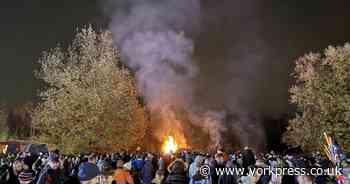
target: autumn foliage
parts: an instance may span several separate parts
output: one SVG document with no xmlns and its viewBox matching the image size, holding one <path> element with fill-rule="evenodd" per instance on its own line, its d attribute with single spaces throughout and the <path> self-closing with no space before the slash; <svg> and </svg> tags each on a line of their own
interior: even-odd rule
<svg viewBox="0 0 350 184">
<path fill-rule="evenodd" d="M 120 149 L 127 149 L 140 145 L 145 134 L 146 128 L 146 121 L 144 108 L 140 105 L 134 79 L 128 69 L 124 68 L 120 62 L 119 51 L 113 46 L 111 33 L 107 31 L 99 32 L 94 31 L 90 26 L 79 31 L 72 44 L 65 51 L 61 47 L 57 47 L 43 54 L 39 61 L 41 67 L 36 74 L 37 78 L 43 80 L 47 87 L 40 94 L 42 102 L 38 105 L 33 114 L 33 121 L 35 128 L 35 135 L 39 141 L 49 143 L 55 145 L 65 152 L 69 153 L 98 150 L 108 151 Z"/>
<path fill-rule="evenodd" d="M 318 54 L 312 53 L 298 59 L 296 63 L 294 74 L 295 80 L 295 85 L 290 89 L 291 95 L 291 102 L 295 104 L 298 109 L 298 113 L 295 118 L 290 121 L 287 131 L 284 135 L 284 141 L 290 144 L 300 145 L 307 150 L 313 150 L 322 149 L 321 144 L 323 140 L 323 132 L 333 135 L 342 146 L 349 151 L 350 147 L 350 58 L 350 43 L 342 47 L 330 47 L 325 50 L 323 54 Z"/>
</svg>

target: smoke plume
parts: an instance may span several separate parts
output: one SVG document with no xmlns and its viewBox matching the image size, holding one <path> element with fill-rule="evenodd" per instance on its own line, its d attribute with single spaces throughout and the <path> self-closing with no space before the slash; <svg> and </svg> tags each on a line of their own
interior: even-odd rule
<svg viewBox="0 0 350 184">
<path fill-rule="evenodd" d="M 191 22 L 191 19 L 195 19 L 199 17 L 199 1 L 195 0 L 175 0 L 161 1 L 157 0 L 143 1 L 138 1 L 125 1 L 119 4 L 112 17 L 111 29 L 114 34 L 117 46 L 120 48 L 123 60 L 135 73 L 139 89 L 146 99 L 148 108 L 157 121 L 156 129 L 154 134 L 161 140 L 167 134 L 172 134 L 180 143 L 180 145 L 186 146 L 186 141 L 183 129 L 181 123 L 176 117 L 175 112 L 177 108 L 186 108 L 192 97 L 192 86 L 191 81 L 196 75 L 197 69 L 192 60 L 194 49 L 194 41 L 185 35 L 183 31 L 192 29 L 195 24 L 199 20 Z"/>
<path fill-rule="evenodd" d="M 211 144 L 218 145 L 232 141 L 223 139 L 224 134 L 233 134 L 235 139 L 242 144 L 256 145 L 264 142 L 264 135 L 258 118 L 249 114 L 250 98 L 254 98 L 254 88 L 256 83 L 245 83 L 249 78 L 258 76 L 256 68 L 250 65 L 259 65 L 265 53 L 265 42 L 256 35 L 257 29 L 255 24 L 247 24 L 252 30 L 253 34 L 247 35 L 251 38 L 246 42 L 246 35 L 236 37 L 235 44 L 222 45 L 218 44 L 218 48 L 223 47 L 223 54 L 219 57 L 212 57 L 222 52 L 215 49 L 217 39 L 229 39 L 226 35 L 215 34 L 204 37 L 206 30 L 215 29 L 218 25 L 213 24 L 211 9 L 207 9 L 203 16 L 200 0 L 120 0 L 107 2 L 105 10 L 111 17 L 110 28 L 114 35 L 115 42 L 121 52 L 123 62 L 135 72 L 139 90 L 146 99 L 146 103 L 151 112 L 153 126 L 155 130 L 154 134 L 160 141 L 168 134 L 174 135 L 181 145 L 186 146 L 187 144 L 182 118 L 179 118 L 178 110 L 185 111 L 188 121 L 196 127 L 201 128 L 203 132 L 209 134 Z M 246 12 L 233 12 L 239 16 L 251 16 Z M 242 49 L 240 44 L 248 45 L 249 49 Z M 246 63 L 247 59 L 256 63 Z M 212 49 L 207 53 L 207 47 Z M 249 6 L 249 2 L 242 5 Z M 236 118 L 228 118 L 232 115 Z M 238 9 L 243 7 L 234 7 Z M 205 25 L 205 29 L 201 27 Z"/>
</svg>

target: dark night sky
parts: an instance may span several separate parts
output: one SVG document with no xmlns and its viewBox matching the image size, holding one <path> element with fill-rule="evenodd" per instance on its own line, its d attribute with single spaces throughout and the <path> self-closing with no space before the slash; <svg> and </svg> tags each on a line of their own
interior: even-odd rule
<svg viewBox="0 0 350 184">
<path fill-rule="evenodd" d="M 274 112 L 277 108 L 281 113 L 289 111 L 287 90 L 290 83 L 289 74 L 292 70 L 293 60 L 310 51 L 318 51 L 328 45 L 338 45 L 350 41 L 350 18 L 349 3 L 345 0 L 324 1 L 318 0 L 203 0 L 203 19 L 200 34 L 196 41 L 196 55 L 205 60 L 216 59 L 218 55 L 231 53 L 230 49 L 238 47 L 231 43 L 241 34 L 245 35 L 245 31 L 255 30 L 255 26 L 259 27 L 259 39 L 263 40 L 268 50 L 267 59 L 275 62 L 265 62 L 262 76 L 258 81 L 258 86 L 249 86 L 253 90 L 261 90 L 250 97 L 255 99 L 250 102 L 256 104 L 256 110 L 268 109 Z M 43 51 L 53 47 L 60 43 L 66 43 L 72 40 L 77 27 L 89 23 L 101 25 L 105 23 L 102 14 L 101 1 L 89 0 L 6 0 L 0 4 L 0 53 L 1 57 L 0 70 L 0 101 L 9 104 L 22 103 L 33 99 L 40 84 L 33 78 L 33 71 L 36 67 L 35 62 Z M 201 80 L 224 80 L 219 77 L 202 77 Z M 213 66 L 202 64 L 200 69 L 204 72 Z M 216 65 L 219 74 L 222 69 L 219 61 Z M 230 38 L 226 37 L 231 33 L 237 36 Z"/>
</svg>

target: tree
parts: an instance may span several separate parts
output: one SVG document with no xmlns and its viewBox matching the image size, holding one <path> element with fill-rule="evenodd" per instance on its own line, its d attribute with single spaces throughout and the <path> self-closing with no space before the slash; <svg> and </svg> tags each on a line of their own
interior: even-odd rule
<svg viewBox="0 0 350 184">
<path fill-rule="evenodd" d="M 72 43 L 65 52 L 61 47 L 57 47 L 49 51 L 44 53 L 39 62 L 41 66 L 40 70 L 36 72 L 36 76 L 47 84 L 47 89 L 40 93 L 42 101 L 34 111 L 33 116 L 36 137 L 41 141 L 55 145 L 64 152 L 71 153 L 85 151 L 99 150 L 108 151 L 118 149 L 126 149 L 135 146 L 141 142 L 146 130 L 146 121 L 144 108 L 139 104 L 137 91 L 134 78 L 128 70 L 120 64 L 119 53 L 113 46 L 112 36 L 109 31 L 96 32 L 90 27 L 80 29 Z"/>
<path fill-rule="evenodd" d="M 16 106 L 10 109 L 7 118 L 6 122 L 10 136 L 17 138 L 26 138 L 30 137 L 31 133 L 31 115 L 33 108 L 33 104 L 31 103 L 26 103 L 24 104 L 16 105 Z"/>
<path fill-rule="evenodd" d="M 6 139 L 8 136 L 8 128 L 6 124 L 7 120 L 7 116 L 8 116 L 7 112 L 4 106 L 0 105 L 0 139 Z"/>
<path fill-rule="evenodd" d="M 349 149 L 350 143 L 350 44 L 345 44 L 345 47 L 329 47 L 324 51 L 324 55 L 312 53 L 298 59 L 296 63 L 294 74 L 296 81 L 295 85 L 291 87 L 291 102 L 297 106 L 299 112 L 295 118 L 290 121 L 284 136 L 284 141 L 290 144 L 296 144 L 300 145 L 307 150 L 312 150 L 323 149 L 320 145 L 323 141 L 323 131 L 336 137 L 337 141 L 345 148 Z"/>
</svg>

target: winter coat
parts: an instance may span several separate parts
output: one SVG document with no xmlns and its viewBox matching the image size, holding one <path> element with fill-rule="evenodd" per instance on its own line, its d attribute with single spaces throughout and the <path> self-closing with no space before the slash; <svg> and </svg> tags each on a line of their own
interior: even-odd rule
<svg viewBox="0 0 350 184">
<path fill-rule="evenodd" d="M 253 182 L 252 183 L 252 178 L 249 176 L 242 176 L 240 179 L 241 183 L 240 181 L 240 184 L 252 184 Z"/>
<path fill-rule="evenodd" d="M 102 159 L 97 162 L 97 166 L 100 172 L 100 173 L 105 174 L 109 168 L 108 167 L 108 163 L 103 159 Z"/>
<path fill-rule="evenodd" d="M 190 181 L 190 184 L 209 184 L 209 181 L 206 179 L 202 179 L 204 180 L 198 180 L 194 181 L 194 179 L 191 183 Z M 233 182 L 233 184 L 234 184 L 234 183 Z"/>
<path fill-rule="evenodd" d="M 269 183 L 271 179 L 271 175 L 265 174 L 266 175 L 261 175 L 259 179 L 256 184 L 269 184 Z"/>
<path fill-rule="evenodd" d="M 162 157 L 161 160 L 160 158 L 157 164 L 158 164 L 158 169 L 161 170 L 165 170 L 166 169 L 165 166 L 165 161 Z"/>
<path fill-rule="evenodd" d="M 144 164 L 142 168 L 141 174 L 142 178 L 142 183 L 145 184 L 151 184 L 152 181 L 154 177 L 154 173 L 153 164 L 151 160 L 146 160 L 144 163 Z"/>
<path fill-rule="evenodd" d="M 298 184 L 296 176 L 290 175 L 283 175 L 282 178 L 282 184 Z M 294 163 L 292 161 L 293 158 L 289 158 L 285 160 L 286 164 L 285 162 L 286 168 L 294 168 Z"/>
<path fill-rule="evenodd" d="M 133 178 L 132 177 L 129 172 L 123 169 L 119 168 L 115 171 L 113 178 L 116 182 L 118 184 L 134 184 Z"/>
<path fill-rule="evenodd" d="M 186 170 L 187 166 L 186 165 L 182 160 L 178 159 L 171 163 L 168 169 L 169 170 L 169 174 L 165 182 L 167 184 L 187 184 L 188 182 L 186 174 Z"/>
<path fill-rule="evenodd" d="M 190 166 L 189 169 L 189 173 L 190 183 L 192 183 L 193 177 L 194 176 L 199 172 L 199 168 L 201 164 L 202 165 L 204 161 L 204 158 L 201 156 L 197 156 L 194 161 Z"/>
<path fill-rule="evenodd" d="M 18 179 L 20 182 L 21 183 L 25 183 L 32 184 L 34 182 L 34 178 L 35 174 L 33 170 L 29 169 L 25 169 L 27 170 L 24 170 L 19 174 Z"/>
<path fill-rule="evenodd" d="M 37 184 L 62 184 L 64 180 L 64 179 L 61 174 L 59 169 L 55 170 L 50 169 L 52 168 L 47 167 L 41 172 L 38 179 Z"/>
<path fill-rule="evenodd" d="M 248 149 L 246 151 L 245 149 L 242 153 L 242 162 L 243 162 L 242 164 L 244 168 L 248 168 L 250 166 L 255 165 L 256 162 L 255 155 L 252 150 Z"/>
<path fill-rule="evenodd" d="M 130 163 L 132 164 L 132 168 L 138 171 L 141 171 L 144 165 L 145 161 L 141 159 L 138 159 L 134 160 Z"/>
<path fill-rule="evenodd" d="M 0 184 L 20 184 L 19 180 L 18 179 L 17 175 L 15 175 L 15 174 L 12 167 L 8 167 L 7 165 L 4 165 L 0 167 Z"/>
<path fill-rule="evenodd" d="M 210 169 L 210 179 L 212 184 L 218 184 L 219 179 L 219 175 L 216 173 L 216 169 L 221 169 L 225 168 L 226 163 L 219 164 L 216 160 L 214 160 L 211 162 Z"/>
<path fill-rule="evenodd" d="M 237 178 L 233 175 L 221 175 L 220 174 L 218 183 L 221 184 L 238 184 Z"/>
<path fill-rule="evenodd" d="M 327 176 L 319 175 L 321 176 L 316 176 L 314 183 L 317 184 L 323 184 L 327 183 Z"/>
<path fill-rule="evenodd" d="M 87 181 L 92 179 L 100 175 L 100 171 L 98 167 L 94 164 L 89 162 L 83 162 L 79 167 L 78 178 L 79 176 L 80 181 Z"/>
<path fill-rule="evenodd" d="M 282 177 L 282 184 L 298 184 L 296 177 L 297 176 L 289 175 L 285 175 L 283 176 Z"/>
<path fill-rule="evenodd" d="M 169 174 L 165 182 L 167 184 L 187 184 L 187 180 L 186 173 L 184 172 L 178 173 L 180 172 L 173 172 Z"/>
</svg>

